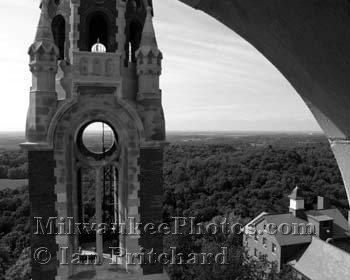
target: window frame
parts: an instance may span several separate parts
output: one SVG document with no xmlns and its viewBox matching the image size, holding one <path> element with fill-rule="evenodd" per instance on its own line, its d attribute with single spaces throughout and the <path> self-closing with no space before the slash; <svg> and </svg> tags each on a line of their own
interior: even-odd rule
<svg viewBox="0 0 350 280">
<path fill-rule="evenodd" d="M 274 243 L 272 243 L 271 247 L 271 251 L 273 254 L 277 254 L 277 245 Z"/>
</svg>

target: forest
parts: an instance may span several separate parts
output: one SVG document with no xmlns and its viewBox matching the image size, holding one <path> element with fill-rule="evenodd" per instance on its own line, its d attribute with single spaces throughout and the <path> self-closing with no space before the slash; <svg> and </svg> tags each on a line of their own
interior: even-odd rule
<svg viewBox="0 0 350 280">
<path fill-rule="evenodd" d="M 339 170 L 327 141 L 323 135 L 282 135 L 211 136 L 205 135 L 171 135 L 164 154 L 164 221 L 171 222 L 172 216 L 194 217 L 197 222 L 208 223 L 212 221 L 218 222 L 226 218 L 232 222 L 246 223 L 264 210 L 270 213 L 288 213 L 288 195 L 296 185 L 301 188 L 306 202 L 306 208 L 313 208 L 318 194 L 331 199 L 334 206 L 340 209 L 345 216 L 348 210 L 348 202 Z M 261 279 L 261 274 L 265 270 L 267 263 L 254 261 L 247 262 L 240 235 L 220 233 L 216 235 L 193 235 L 166 236 L 164 244 L 166 251 L 171 247 L 177 247 L 180 252 L 219 252 L 222 247 L 229 248 L 229 265 L 173 265 L 166 268 L 172 279 L 225 280 Z M 30 279 L 29 256 L 29 204 L 27 186 L 19 189 L 0 191 L 0 280 Z M 22 178 L 26 176 L 27 163 L 25 153 L 18 151 L 1 151 L 0 156 L 0 178 Z M 292 279 L 288 266 L 278 275 L 272 271 L 266 279 Z M 12 175 L 14 169 L 19 173 Z M 184 228 L 184 234 L 189 229 Z"/>
<path fill-rule="evenodd" d="M 17 150 L 19 151 L 1 151 L 0 154 L 0 179 L 23 179 L 27 178 L 27 168 L 28 170 L 27 158 L 24 152 Z"/>
</svg>

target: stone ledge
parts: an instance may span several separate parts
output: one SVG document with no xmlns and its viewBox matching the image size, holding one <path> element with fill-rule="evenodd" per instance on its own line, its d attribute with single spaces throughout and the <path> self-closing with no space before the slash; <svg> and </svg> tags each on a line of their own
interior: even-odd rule
<svg viewBox="0 0 350 280">
<path fill-rule="evenodd" d="M 28 151 L 53 151 L 53 145 L 46 142 L 25 142 L 20 144 L 21 149 Z"/>
</svg>

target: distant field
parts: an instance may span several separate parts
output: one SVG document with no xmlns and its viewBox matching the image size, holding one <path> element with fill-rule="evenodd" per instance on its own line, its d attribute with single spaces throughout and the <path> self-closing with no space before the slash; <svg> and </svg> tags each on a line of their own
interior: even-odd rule
<svg viewBox="0 0 350 280">
<path fill-rule="evenodd" d="M 16 150 L 20 149 L 19 144 L 24 142 L 25 139 L 24 132 L 0 132 L 0 150 Z"/>
<path fill-rule="evenodd" d="M 0 179 L 0 191 L 8 188 L 13 189 L 15 189 L 24 186 L 28 185 L 28 180 L 26 179 L 13 180 L 9 179 Z"/>
<path fill-rule="evenodd" d="M 314 139 L 320 137 L 325 139 L 325 137 L 322 133 L 316 132 L 195 132 L 167 131 L 167 139 L 170 143 L 179 142 L 185 143 L 202 142 L 214 142 L 226 142 L 230 143 L 236 139 L 259 139 L 264 138 L 273 139 L 278 138 L 282 139 L 289 138 L 291 139 L 296 136 L 304 141 L 310 139 L 310 137 Z M 20 149 L 19 144 L 24 142 L 25 140 L 24 132 L 0 132 L 0 150 L 16 150 Z M 89 135 L 89 137 L 92 142 L 97 141 L 95 135 Z"/>
</svg>

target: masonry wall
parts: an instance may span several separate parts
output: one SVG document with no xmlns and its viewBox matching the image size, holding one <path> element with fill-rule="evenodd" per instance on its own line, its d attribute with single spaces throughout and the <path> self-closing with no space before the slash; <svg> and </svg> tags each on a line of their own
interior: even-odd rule
<svg viewBox="0 0 350 280">
<path fill-rule="evenodd" d="M 158 224 L 162 223 L 163 189 L 163 148 L 142 148 L 140 152 L 140 158 L 139 162 L 140 166 L 140 209 L 139 211 L 141 220 L 143 225 L 150 223 L 158 225 Z M 147 253 L 148 252 L 153 249 L 157 256 L 163 252 L 163 238 L 161 234 L 151 235 L 143 232 L 139 242 L 141 247 L 145 248 Z M 163 273 L 163 267 L 159 264 L 146 264 L 142 266 L 144 275 Z"/>
<path fill-rule="evenodd" d="M 37 223 L 34 217 L 39 217 L 43 219 L 43 223 L 46 227 L 47 220 L 51 217 L 56 217 L 55 203 L 56 199 L 54 188 L 56 182 L 54 174 L 55 161 L 54 160 L 52 151 L 28 151 L 29 173 L 29 190 L 31 214 L 31 248 L 32 280 L 54 280 L 57 272 L 57 262 L 56 255 L 57 247 L 54 233 L 51 235 L 46 234 L 42 235 L 34 234 L 37 230 Z M 37 249 L 42 247 L 46 247 L 52 255 L 52 259 L 47 265 L 36 263 L 34 255 Z"/>
</svg>

